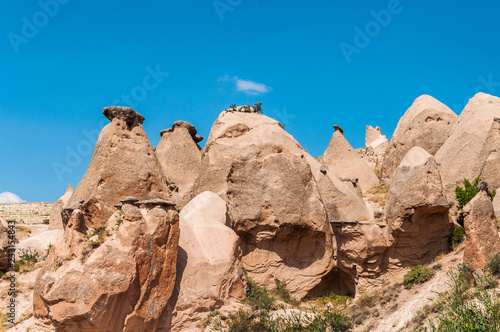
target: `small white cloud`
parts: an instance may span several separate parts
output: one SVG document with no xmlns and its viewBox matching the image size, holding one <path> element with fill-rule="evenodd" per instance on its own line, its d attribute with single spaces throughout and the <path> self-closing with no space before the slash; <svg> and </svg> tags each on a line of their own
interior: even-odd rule
<svg viewBox="0 0 500 332">
<path fill-rule="evenodd" d="M 22 203 L 27 201 L 23 200 L 17 195 L 13 193 L 9 192 L 2 192 L 4 193 L 0 193 L 0 203 Z"/>
<path fill-rule="evenodd" d="M 230 81 L 234 82 L 237 91 L 240 91 L 250 95 L 258 95 L 258 94 L 270 92 L 272 88 L 262 83 L 258 83 L 253 81 L 240 79 L 237 76 L 231 77 L 228 75 L 224 75 L 217 80 L 220 82 L 225 82 Z"/>
</svg>

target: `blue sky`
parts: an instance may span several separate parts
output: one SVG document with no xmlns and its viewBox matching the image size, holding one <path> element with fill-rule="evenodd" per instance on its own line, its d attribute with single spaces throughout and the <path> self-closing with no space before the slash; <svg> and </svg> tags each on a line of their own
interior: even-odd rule
<svg viewBox="0 0 500 332">
<path fill-rule="evenodd" d="M 102 108 L 114 104 L 130 104 L 146 118 L 144 127 L 154 147 L 160 141 L 159 131 L 169 127 L 175 120 L 185 120 L 194 124 L 202 136 L 207 137 L 212 124 L 220 112 L 230 104 L 263 103 L 264 113 L 286 124 L 286 128 L 312 156 L 321 155 L 329 143 L 334 124 L 340 124 L 353 147 L 364 146 L 365 125 L 379 126 L 390 139 L 399 119 L 415 98 L 422 94 L 430 94 L 460 114 L 469 97 L 480 91 L 500 96 L 500 28 L 497 17 L 500 10 L 499 1 L 449 1 L 411 0 L 369 1 L 337 0 L 333 1 L 223 0 L 107 1 L 43 0 L 26 2 L 5 1 L 0 4 L 0 192 L 13 192 L 26 201 L 55 201 L 65 190 L 67 184 L 77 185 L 87 168 L 97 133 L 107 121 L 101 113 Z"/>
</svg>

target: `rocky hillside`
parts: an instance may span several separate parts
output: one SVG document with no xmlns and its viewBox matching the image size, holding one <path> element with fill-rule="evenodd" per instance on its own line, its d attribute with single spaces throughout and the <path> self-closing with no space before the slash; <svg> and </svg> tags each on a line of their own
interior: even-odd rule
<svg viewBox="0 0 500 332">
<path fill-rule="evenodd" d="M 103 114 L 110 122 L 101 132 L 86 174 L 74 190 L 70 187 L 51 209 L 49 225 L 16 226 L 3 220 L 0 229 L 0 269 L 5 272 L 2 282 L 8 303 L 9 276 L 16 275 L 19 294 L 14 328 L 8 318 L 0 323 L 14 331 L 199 331 L 222 330 L 259 331 L 273 330 L 314 331 L 407 331 L 444 322 L 442 316 L 454 293 L 447 285 L 455 270 L 477 281 L 469 287 L 480 289 L 485 279 L 494 290 L 495 254 L 500 252 L 497 218 L 500 211 L 500 199 L 493 199 L 500 184 L 498 144 L 500 140 L 500 98 L 480 93 L 473 97 L 459 116 L 443 104 L 428 95 L 418 97 L 401 118 L 390 142 L 378 127 L 367 126 L 364 153 L 354 150 L 337 125 L 323 157 L 313 158 L 280 124 L 257 108 L 242 106 L 224 110 L 214 122 L 204 149 L 197 144 L 203 139 L 192 124 L 180 120 L 161 132 L 161 141 L 154 149 L 143 129 L 144 117 L 129 107 L 104 107 Z M 466 178 L 472 182 L 456 200 L 455 190 Z M 18 255 L 16 265 L 9 261 L 9 252 Z M 16 250 L 9 243 L 15 233 Z"/>
</svg>

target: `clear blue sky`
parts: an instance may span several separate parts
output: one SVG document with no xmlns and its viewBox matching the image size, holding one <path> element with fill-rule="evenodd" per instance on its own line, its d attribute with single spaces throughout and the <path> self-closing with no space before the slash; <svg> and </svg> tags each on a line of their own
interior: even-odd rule
<svg viewBox="0 0 500 332">
<path fill-rule="evenodd" d="M 169 127 L 175 120 L 185 120 L 194 124 L 202 136 L 207 137 L 212 124 L 219 113 L 231 103 L 246 104 L 262 101 L 264 113 L 286 124 L 286 128 L 312 156 L 321 155 L 328 144 L 335 124 L 344 128 L 346 137 L 354 147 L 364 146 L 365 125 L 380 126 L 389 139 L 399 119 L 415 98 L 422 94 L 430 94 L 460 114 L 467 99 L 478 91 L 500 95 L 500 1 L 434 1 L 428 0 L 374 1 L 348 0 L 322 1 L 234 0 L 96 1 L 59 0 L 57 9 L 53 0 L 43 1 L 3 1 L 0 5 L 0 192 L 11 191 L 27 201 L 55 201 L 65 190 L 67 183 L 77 185 L 87 168 L 95 138 L 88 139 L 83 130 L 94 132 L 107 122 L 101 113 L 102 108 L 113 103 L 124 105 L 121 95 L 133 95 L 128 102 L 146 118 L 144 127 L 154 147 L 160 141 L 159 131 Z M 65 166 L 56 172 L 55 165 Z"/>
</svg>

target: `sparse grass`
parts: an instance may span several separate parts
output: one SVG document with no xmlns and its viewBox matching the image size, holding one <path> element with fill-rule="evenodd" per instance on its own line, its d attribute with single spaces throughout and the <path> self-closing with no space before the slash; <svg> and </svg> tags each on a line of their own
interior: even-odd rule
<svg viewBox="0 0 500 332">
<path fill-rule="evenodd" d="M 31 248 L 23 249 L 25 248 L 21 249 L 20 250 L 19 258 L 20 259 L 16 260 L 13 270 L 20 273 L 28 272 L 34 270 L 37 262 L 41 261 L 41 258 L 39 253 L 35 250 Z"/>
<path fill-rule="evenodd" d="M 13 326 L 13 324 L 9 323 L 8 320 L 10 318 L 8 318 L 6 310 L 3 310 L 2 308 L 2 312 L 0 314 L 0 332 L 8 331 L 6 330 Z"/>
<path fill-rule="evenodd" d="M 424 283 L 432 278 L 436 271 L 426 266 L 420 265 L 418 265 L 414 267 L 404 276 L 404 280 L 405 288 L 409 289 L 415 284 L 420 284 Z"/>
<path fill-rule="evenodd" d="M 271 292 L 274 294 L 279 298 L 286 303 L 296 307 L 300 304 L 300 301 L 295 298 L 291 296 L 289 291 L 286 287 L 286 283 L 284 280 L 282 281 L 278 279 L 275 279 L 276 288 Z"/>
<path fill-rule="evenodd" d="M 27 311 L 29 312 L 26 312 L 21 316 L 17 319 L 16 324 L 17 325 L 32 317 L 33 317 L 33 312 L 31 311 Z"/>
<path fill-rule="evenodd" d="M 491 257 L 490 261 L 488 264 L 488 268 L 491 274 L 496 276 L 500 275 L 500 255 L 497 253 L 496 253 L 492 256 Z"/>
<path fill-rule="evenodd" d="M 381 219 L 383 215 L 383 212 L 381 211 L 375 211 L 374 214 L 374 218 L 377 219 Z"/>
<path fill-rule="evenodd" d="M 20 224 L 16 224 L 15 228 L 16 232 L 27 234 L 31 234 L 31 229 L 28 227 L 24 225 Z"/>
<path fill-rule="evenodd" d="M 385 206 L 388 193 L 389 189 L 388 187 L 382 184 L 378 184 L 380 185 L 376 185 L 367 191 L 363 196 L 367 198 L 368 198 L 368 200 L 376 203 L 380 205 L 381 206 Z"/>
<path fill-rule="evenodd" d="M 245 302 L 253 307 L 257 309 L 261 309 L 270 310 L 274 307 L 275 299 L 270 293 L 267 289 L 259 285 L 249 277 L 247 277 L 247 289 Z"/>
<path fill-rule="evenodd" d="M 107 235 L 105 227 L 98 227 L 91 232 L 85 235 L 87 242 L 87 244 L 83 247 L 82 252 L 83 257 L 85 257 L 89 254 L 95 249 L 99 247 L 100 245 L 106 241 L 106 237 Z M 95 236 L 97 236 L 97 240 L 94 240 L 90 241 L 90 239 Z"/>
</svg>

